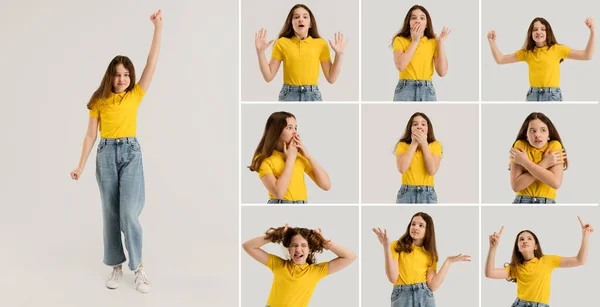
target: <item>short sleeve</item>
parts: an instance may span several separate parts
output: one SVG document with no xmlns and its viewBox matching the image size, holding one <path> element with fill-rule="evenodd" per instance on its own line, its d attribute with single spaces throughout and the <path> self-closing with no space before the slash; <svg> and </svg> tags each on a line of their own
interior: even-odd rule
<svg viewBox="0 0 600 307">
<path fill-rule="evenodd" d="M 266 175 L 269 174 L 273 174 L 273 170 L 270 164 L 266 159 L 264 160 L 263 160 L 259 168 L 258 173 L 259 178 L 261 178 Z"/>
<path fill-rule="evenodd" d="M 404 41 L 400 36 L 396 36 L 393 42 L 393 50 L 394 52 L 398 50 L 406 51 L 407 47 L 404 42 Z"/>
<path fill-rule="evenodd" d="M 282 38 L 278 38 L 280 39 L 277 39 L 273 47 L 271 57 L 272 58 L 279 61 L 283 61 L 283 55 L 282 44 L 281 42 Z"/>
<path fill-rule="evenodd" d="M 313 264 L 311 270 L 316 276 L 319 279 L 324 277 L 328 275 L 328 270 L 329 262 L 322 262 L 324 263 Z"/>
<path fill-rule="evenodd" d="M 553 268 L 551 269 L 557 268 L 560 266 L 560 262 L 562 258 L 561 256 L 553 255 L 545 255 L 543 257 L 548 266 L 548 267 Z"/>
<path fill-rule="evenodd" d="M 406 152 L 409 146 L 407 143 L 403 142 L 399 142 L 396 146 L 396 156 L 400 154 L 402 154 Z"/>
<path fill-rule="evenodd" d="M 312 172 L 313 169 L 312 166 L 308 160 L 303 156 L 301 156 L 305 167 L 304 168 L 305 173 L 309 173 Z"/>
<path fill-rule="evenodd" d="M 434 52 L 434 57 L 437 57 L 438 55 L 438 50 L 437 41 L 434 39 L 429 39 L 433 41 L 432 46 L 433 44 Z"/>
<path fill-rule="evenodd" d="M 99 118 L 100 116 L 100 112 L 96 106 L 93 107 L 93 108 L 89 110 L 89 116 L 95 118 Z"/>
<path fill-rule="evenodd" d="M 526 61 L 527 59 L 527 50 L 523 49 L 521 49 L 516 52 L 515 51 L 515 55 L 518 61 Z"/>
<path fill-rule="evenodd" d="M 443 148 L 441 143 L 437 141 L 434 142 L 430 144 L 429 145 L 429 146 L 431 153 L 438 156 L 443 157 Z"/>
<path fill-rule="evenodd" d="M 390 248 L 393 259 L 398 260 L 399 258 L 399 254 L 396 250 L 396 249 L 398 246 L 398 241 L 395 241 L 391 243 Z"/>
<path fill-rule="evenodd" d="M 558 141 L 555 140 L 551 141 L 548 148 L 549 148 L 551 152 L 554 151 L 558 150 L 563 149 L 562 144 Z"/>
<path fill-rule="evenodd" d="M 516 276 L 511 276 L 511 265 L 508 265 L 504 267 L 505 271 L 508 273 L 508 277 L 511 278 L 516 278 Z"/>
<path fill-rule="evenodd" d="M 331 59 L 329 47 L 327 43 L 324 39 L 320 39 L 322 47 L 321 47 L 322 49 L 320 54 L 319 59 L 320 62 L 324 62 L 329 60 Z"/>
<path fill-rule="evenodd" d="M 278 268 L 282 267 L 285 265 L 285 261 L 281 258 L 278 256 L 271 254 L 269 254 L 266 266 L 273 271 Z"/>
<path fill-rule="evenodd" d="M 435 261 L 429 266 L 428 266 L 427 270 L 429 271 L 430 270 L 437 271 L 437 261 Z"/>
<path fill-rule="evenodd" d="M 519 140 L 517 140 L 514 144 L 512 148 L 517 148 L 522 147 L 525 151 L 527 148 L 527 146 L 524 146 L 523 141 Z M 509 161 L 509 164 L 514 163 L 514 162 L 511 158 Z"/>
<path fill-rule="evenodd" d="M 569 55 L 571 50 L 568 46 L 556 44 L 555 47 L 558 48 L 558 55 L 560 59 L 563 59 L 568 58 Z"/>
<path fill-rule="evenodd" d="M 137 97 L 142 98 L 145 96 L 146 92 L 142 89 L 140 84 L 138 83 L 136 83 L 131 91 L 131 93 Z"/>
</svg>

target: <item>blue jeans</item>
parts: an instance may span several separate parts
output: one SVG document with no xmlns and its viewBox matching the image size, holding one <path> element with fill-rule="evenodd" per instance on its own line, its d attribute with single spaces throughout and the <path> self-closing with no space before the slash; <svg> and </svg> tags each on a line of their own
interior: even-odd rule
<svg viewBox="0 0 600 307">
<path fill-rule="evenodd" d="M 560 88 L 538 87 L 531 87 L 528 92 L 526 97 L 526 101 L 563 101 L 562 93 Z"/>
<path fill-rule="evenodd" d="M 555 200 L 547 198 L 540 197 L 536 197 L 524 196 L 517 195 L 514 200 L 513 204 L 523 203 L 538 204 L 556 204 Z"/>
<path fill-rule="evenodd" d="M 437 195 L 433 186 L 419 186 L 405 185 L 401 185 L 397 195 L 396 203 L 399 204 L 403 203 L 416 204 L 437 204 Z"/>
<path fill-rule="evenodd" d="M 393 101 L 437 101 L 435 89 L 431 81 L 423 80 L 408 80 L 400 79 L 396 86 Z"/>
<path fill-rule="evenodd" d="M 299 200 L 295 201 L 276 199 L 269 199 L 267 203 L 268 204 L 304 204 L 308 203 L 307 200 Z"/>
<path fill-rule="evenodd" d="M 433 292 L 428 288 L 427 283 L 417 283 L 419 284 L 399 285 L 394 286 L 391 296 L 391 307 L 435 307 L 435 300 Z"/>
<path fill-rule="evenodd" d="M 549 307 L 549 305 L 542 303 L 528 301 L 522 300 L 517 298 L 513 303 L 511 306 L 512 307 Z"/>
<path fill-rule="evenodd" d="M 296 86 L 284 84 L 280 92 L 279 97 L 279 101 L 322 101 L 322 97 L 317 85 L 310 85 Z"/>
<path fill-rule="evenodd" d="M 137 269 L 142 260 L 142 228 L 138 219 L 144 206 L 145 196 L 144 178 L 142 162 L 142 155 L 140 145 L 135 137 L 110 139 L 102 138 L 98 144 L 96 164 L 96 178 L 99 186 L 102 204 L 103 219 L 104 253 L 104 264 L 111 266 L 118 265 L 126 261 L 121 238 L 121 231 L 125 236 L 125 244 L 129 257 L 129 268 L 133 270 Z"/>
</svg>

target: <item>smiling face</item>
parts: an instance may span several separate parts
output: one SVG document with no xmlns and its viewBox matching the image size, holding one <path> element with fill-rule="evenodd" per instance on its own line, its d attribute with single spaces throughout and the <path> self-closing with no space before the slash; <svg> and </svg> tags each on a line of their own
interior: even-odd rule
<svg viewBox="0 0 600 307">
<path fill-rule="evenodd" d="M 293 117 L 289 117 L 286 119 L 287 123 L 288 124 L 284 128 L 280 136 L 279 143 L 285 142 L 285 143 L 289 145 L 293 138 L 297 133 L 297 126 L 296 119 Z"/>
<path fill-rule="evenodd" d="M 547 39 L 546 31 L 546 27 L 543 23 L 539 21 L 535 21 L 532 30 L 531 34 L 532 38 L 538 47 L 540 47 L 546 45 L 546 37 Z"/>
<path fill-rule="evenodd" d="M 311 21 L 310 14 L 307 10 L 302 7 L 299 7 L 294 10 L 292 18 L 292 26 L 295 33 L 299 36 L 303 38 L 307 37 L 309 29 L 311 25 Z"/>
<path fill-rule="evenodd" d="M 310 250 L 307 241 L 302 235 L 298 234 L 293 237 L 289 246 L 288 251 L 290 255 L 292 260 L 295 264 L 300 265 L 305 264 L 310 253 Z"/>
<path fill-rule="evenodd" d="M 548 127 L 544 122 L 539 119 L 534 119 L 529 122 L 526 135 L 528 141 L 530 145 L 538 149 L 540 149 L 544 147 L 550 139 L 550 135 Z"/>
<path fill-rule="evenodd" d="M 424 219 L 420 216 L 416 216 L 412 219 L 411 224 L 409 229 L 411 238 L 416 241 L 423 240 L 425 237 L 426 231 L 426 227 L 427 225 Z"/>
<path fill-rule="evenodd" d="M 130 75 L 129 70 L 127 70 L 123 64 L 118 64 L 116 67 L 116 71 L 113 77 L 113 90 L 115 93 L 119 93 L 123 92 L 129 87 L 130 83 Z"/>
</svg>

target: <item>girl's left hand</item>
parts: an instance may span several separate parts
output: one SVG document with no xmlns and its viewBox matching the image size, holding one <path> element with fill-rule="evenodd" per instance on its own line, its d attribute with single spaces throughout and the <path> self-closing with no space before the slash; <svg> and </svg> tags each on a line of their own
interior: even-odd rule
<svg viewBox="0 0 600 307">
<path fill-rule="evenodd" d="M 590 31 L 594 32 L 594 22 L 593 18 L 586 18 L 585 23 L 588 28 Z"/>
<path fill-rule="evenodd" d="M 523 165 L 527 160 L 528 162 L 528 157 L 527 155 L 521 147 L 517 148 L 511 148 L 510 151 L 510 159 L 514 161 L 515 163 L 520 165 L 523 166 Z"/>
<path fill-rule="evenodd" d="M 330 39 L 329 42 L 332 48 L 336 54 L 343 54 L 348 40 L 344 40 L 344 35 L 340 32 L 336 32 L 338 33 L 334 33 L 334 41 L 333 43 Z"/>
<path fill-rule="evenodd" d="M 428 145 L 427 140 L 427 134 L 426 134 L 423 132 L 419 131 L 415 131 L 413 134 L 413 136 L 421 146 L 426 146 Z"/>
<path fill-rule="evenodd" d="M 436 41 L 439 45 L 439 43 L 443 43 L 444 41 L 450 33 L 451 31 L 449 28 L 443 27 L 443 29 L 440 35 L 434 34 L 435 36 Z"/>
<path fill-rule="evenodd" d="M 155 27 L 160 26 L 162 26 L 163 20 L 162 11 L 159 9 L 157 12 L 153 13 L 150 17 L 151 22 L 153 23 Z"/>
<path fill-rule="evenodd" d="M 589 224 L 584 224 L 579 216 L 577 216 L 578 219 L 582 228 L 582 233 L 583 237 L 589 237 L 594 230 L 592 226 Z"/>
<path fill-rule="evenodd" d="M 323 247 L 328 250 L 330 246 L 331 243 L 330 240 L 327 240 L 323 237 L 321 228 L 317 228 L 312 231 L 317 234 L 323 238 L 323 240 L 327 242 L 327 244 Z"/>
<path fill-rule="evenodd" d="M 296 134 L 292 140 L 302 155 L 307 158 L 309 157 L 309 154 L 302 140 L 301 139 L 299 134 Z"/>
<path fill-rule="evenodd" d="M 453 263 L 459 261 L 463 261 L 470 262 L 471 260 L 471 256 L 467 255 L 459 254 L 455 256 L 450 256 L 446 259 L 451 263 Z"/>
</svg>

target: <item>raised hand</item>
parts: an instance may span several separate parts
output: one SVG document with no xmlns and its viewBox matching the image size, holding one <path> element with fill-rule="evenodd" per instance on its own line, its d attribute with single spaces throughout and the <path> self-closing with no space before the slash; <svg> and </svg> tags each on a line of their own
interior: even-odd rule
<svg viewBox="0 0 600 307">
<path fill-rule="evenodd" d="M 583 237 L 589 237 L 594 230 L 592 226 L 589 224 L 584 224 L 584 223 L 578 215 L 577 217 L 578 219 L 582 228 L 582 233 Z"/>
<path fill-rule="evenodd" d="M 527 160 L 528 162 L 528 157 L 522 147 L 518 147 L 520 148 L 511 148 L 510 151 L 510 157 L 516 164 L 523 165 Z"/>
<path fill-rule="evenodd" d="M 447 257 L 447 262 L 448 260 L 451 264 L 452 263 L 459 261 L 464 261 L 469 262 L 471 261 L 471 257 L 472 256 L 468 255 L 459 254 L 455 256 L 451 256 Z"/>
<path fill-rule="evenodd" d="M 266 41 L 267 33 L 266 29 L 262 28 L 256 33 L 255 34 L 255 45 L 257 53 L 264 52 L 274 41 L 275 40 Z"/>
<path fill-rule="evenodd" d="M 427 26 L 419 23 L 413 26 L 410 31 L 412 41 L 417 41 L 421 39 L 423 37 L 425 28 Z"/>
<path fill-rule="evenodd" d="M 163 21 L 163 17 L 162 12 L 159 8 L 159 10 L 151 15 L 150 18 L 151 21 L 155 27 L 162 26 Z"/>
<path fill-rule="evenodd" d="M 336 33 L 334 33 L 334 41 L 329 40 L 330 45 L 336 54 L 343 54 L 348 41 L 347 38 L 345 41 L 343 33 L 339 32 Z"/>
<path fill-rule="evenodd" d="M 377 227 L 378 228 L 373 228 L 372 231 L 376 234 L 378 239 L 383 246 L 386 247 L 390 245 L 389 240 L 387 233 L 387 230 L 385 229 L 382 230 L 381 228 Z"/>
<path fill-rule="evenodd" d="M 502 234 L 504 227 L 503 225 L 497 234 L 495 231 L 493 234 L 489 236 L 490 246 L 491 247 L 497 247 L 498 243 L 499 245 L 500 238 Z"/>
<path fill-rule="evenodd" d="M 593 18 L 586 18 L 585 23 L 588 28 L 591 32 L 594 32 L 595 28 L 594 26 L 594 22 Z"/>
<path fill-rule="evenodd" d="M 438 43 L 443 43 L 444 41 L 450 33 L 451 31 L 449 28 L 445 27 L 443 27 L 443 29 L 440 35 L 435 35 L 435 38 Z"/>
<path fill-rule="evenodd" d="M 489 41 L 495 41 L 496 39 L 496 32 L 495 30 L 491 30 L 490 33 L 489 31 L 487 37 Z"/>
<path fill-rule="evenodd" d="M 298 150 L 297 146 L 295 145 L 293 139 L 289 146 L 284 142 L 283 143 L 283 152 L 286 158 L 286 162 L 288 158 L 294 159 L 295 160 L 297 156 Z"/>
</svg>

